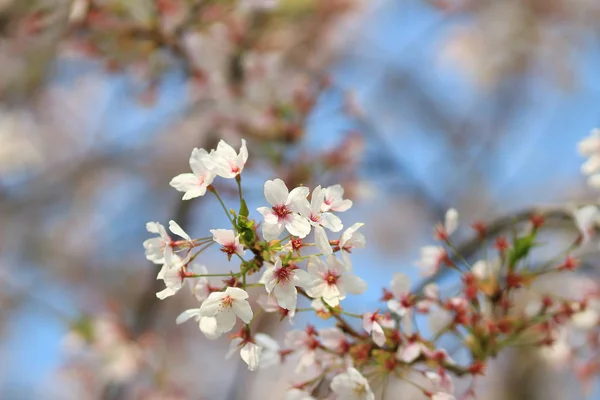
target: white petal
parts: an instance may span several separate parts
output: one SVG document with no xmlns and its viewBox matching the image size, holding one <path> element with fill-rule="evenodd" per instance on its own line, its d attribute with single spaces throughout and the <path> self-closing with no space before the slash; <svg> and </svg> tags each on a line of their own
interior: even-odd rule
<svg viewBox="0 0 600 400">
<path fill-rule="evenodd" d="M 170 222 L 169 220 L 169 228 L 171 232 L 189 241 L 193 240 L 192 239 L 175 221 L 171 220 Z"/>
<path fill-rule="evenodd" d="M 459 215 L 456 209 L 452 208 L 446 211 L 445 218 L 444 227 L 446 231 L 447 234 L 450 235 L 454 232 L 455 232 L 458 227 L 458 223 Z"/>
<path fill-rule="evenodd" d="M 333 251 L 330 244 L 325 230 L 321 226 L 316 226 L 314 232 L 315 240 L 317 248 L 322 254 L 327 255 L 332 255 Z"/>
<path fill-rule="evenodd" d="M 410 279 L 407 275 L 399 272 L 395 273 L 391 282 L 391 290 L 394 295 L 399 299 L 406 295 L 410 293 L 410 285 L 411 287 Z"/>
<path fill-rule="evenodd" d="M 254 371 L 259 366 L 259 362 L 261 353 L 261 348 L 253 343 L 247 343 L 240 351 L 240 355 L 243 361 L 247 364 L 250 371 Z"/>
<path fill-rule="evenodd" d="M 342 280 L 344 288 L 347 292 L 356 295 L 362 294 L 367 288 L 367 283 L 361 278 L 355 275 L 351 274 L 346 274 L 339 279 Z"/>
<path fill-rule="evenodd" d="M 291 222 L 285 224 L 285 228 L 287 229 L 289 233 L 300 238 L 304 238 L 310 233 L 311 229 L 311 225 L 307 219 L 297 214 L 293 214 L 293 218 Z"/>
<path fill-rule="evenodd" d="M 326 228 L 332 231 L 333 232 L 338 232 L 342 230 L 343 229 L 343 225 L 340 218 L 333 214 L 328 212 L 326 212 L 321 214 L 321 224 Z"/>
<path fill-rule="evenodd" d="M 297 302 L 297 289 L 293 285 L 288 283 L 289 284 L 279 284 L 274 287 L 274 294 L 278 304 L 281 307 L 288 310 L 295 310 Z"/>
<path fill-rule="evenodd" d="M 218 338 L 221 334 L 218 328 L 217 320 L 213 317 L 201 317 L 199 322 L 199 326 L 200 330 L 204 333 L 206 337 L 212 340 Z"/>
<path fill-rule="evenodd" d="M 273 206 L 282 205 L 286 204 L 288 196 L 288 189 L 284 182 L 280 179 L 273 180 L 267 180 L 264 185 L 264 194 L 267 201 Z"/>
<path fill-rule="evenodd" d="M 232 308 L 236 315 L 245 323 L 250 323 L 253 317 L 253 313 L 249 303 L 244 300 L 239 301 L 234 301 Z"/>
<path fill-rule="evenodd" d="M 213 236 L 213 240 L 223 246 L 226 246 L 231 244 L 234 243 L 235 239 L 235 233 L 233 230 L 221 229 L 212 229 L 210 231 Z"/>
<path fill-rule="evenodd" d="M 191 173 L 185 173 L 176 176 L 171 180 L 169 184 L 174 188 L 179 191 L 184 192 L 192 190 L 198 188 L 200 184 L 199 178 L 195 175 Z"/>
<path fill-rule="evenodd" d="M 176 320 L 176 324 L 181 324 L 192 318 L 196 317 L 200 315 L 199 309 L 189 309 L 184 311 L 178 316 Z"/>
<path fill-rule="evenodd" d="M 263 225 L 262 230 L 263 238 L 267 241 L 275 240 L 276 239 L 280 236 L 284 229 L 284 225 L 279 223 L 275 224 L 269 224 L 265 222 Z"/>
</svg>

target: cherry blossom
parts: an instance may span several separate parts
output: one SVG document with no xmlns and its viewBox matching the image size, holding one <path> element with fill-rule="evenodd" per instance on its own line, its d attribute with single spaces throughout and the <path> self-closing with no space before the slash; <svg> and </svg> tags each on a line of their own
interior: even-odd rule
<svg viewBox="0 0 600 400">
<path fill-rule="evenodd" d="M 190 309 L 186 310 L 179 314 L 177 318 L 176 319 L 176 324 L 181 324 L 187 321 L 192 318 L 194 318 L 199 325 L 201 319 L 200 308 L 193 308 L 195 309 Z"/>
<path fill-rule="evenodd" d="M 581 172 L 588 177 L 588 184 L 595 188 L 600 188 L 600 129 L 593 129 L 590 133 L 590 135 L 579 142 L 578 147 L 580 154 L 589 158 L 581 167 Z"/>
<path fill-rule="evenodd" d="M 322 356 L 323 350 L 319 349 L 319 342 L 316 337 L 316 333 L 310 325 L 306 330 L 293 330 L 288 332 L 285 337 L 285 345 L 290 348 L 293 349 L 296 354 L 301 355 L 295 371 L 300 372 L 306 370 L 307 368 L 316 366 L 318 361 Z"/>
<path fill-rule="evenodd" d="M 597 230 L 600 225 L 600 209 L 595 205 L 587 205 L 580 208 L 573 212 L 574 219 L 583 237 L 583 242 L 589 242 L 595 235 Z"/>
<path fill-rule="evenodd" d="M 194 148 L 189 160 L 189 164 L 193 173 L 186 173 L 178 175 L 171 180 L 170 185 L 180 192 L 184 192 L 182 199 L 187 200 L 205 195 L 208 186 L 212 184 L 212 183 L 216 174 L 208 169 L 204 161 L 208 154 L 205 149 Z"/>
<path fill-rule="evenodd" d="M 325 302 L 331 306 L 337 306 L 340 300 L 343 300 L 346 296 L 346 292 L 353 294 L 361 294 L 366 290 L 367 286 L 366 282 L 352 273 L 340 260 L 333 256 L 328 256 L 325 262 L 320 259 L 315 257 L 311 258 L 308 264 L 308 272 L 315 278 L 315 282 L 313 286 L 307 290 L 308 295 L 314 298 L 323 298 Z"/>
<path fill-rule="evenodd" d="M 236 317 L 241 319 L 246 324 L 252 320 L 253 314 L 252 310 L 247 300 L 249 296 L 245 290 L 234 287 L 229 287 L 223 292 L 212 292 L 202 304 L 200 308 L 200 328 L 207 337 L 212 339 L 232 330 L 236 322 Z"/>
<path fill-rule="evenodd" d="M 255 342 L 261 349 L 259 367 L 262 369 L 266 369 L 275 366 L 280 365 L 282 362 L 281 349 L 279 343 L 270 336 L 266 334 L 262 333 L 258 333 L 254 335 Z"/>
<path fill-rule="evenodd" d="M 295 310 L 297 302 L 297 291 L 296 286 L 307 288 L 311 287 L 315 279 L 307 272 L 292 265 L 282 265 L 282 261 L 278 258 L 275 262 L 275 264 L 265 263 L 266 270 L 259 281 L 265 285 L 265 289 L 269 295 L 273 294 L 275 297 L 279 306 L 288 310 Z"/>
<path fill-rule="evenodd" d="M 363 315 L 363 327 L 367 333 L 370 333 L 374 342 L 380 347 L 384 345 L 386 341 L 386 337 L 383 328 L 387 328 L 389 329 L 394 327 L 394 321 L 388 316 L 390 315 L 381 314 L 378 312 L 369 312 L 364 314 Z"/>
<path fill-rule="evenodd" d="M 324 189 L 324 199 L 322 205 L 322 211 L 342 212 L 346 211 L 352 207 L 352 201 L 348 199 L 343 199 L 344 191 L 343 187 L 338 184 L 331 186 Z"/>
<path fill-rule="evenodd" d="M 396 358 L 400 361 L 409 364 L 413 362 L 422 354 L 428 351 L 427 347 L 423 343 L 416 341 L 412 341 L 398 348 L 396 354 Z"/>
<path fill-rule="evenodd" d="M 351 253 L 354 248 L 365 248 L 365 239 L 363 234 L 357 231 L 365 224 L 360 222 L 354 224 L 343 232 L 337 244 L 339 248 L 342 252 L 341 256 L 345 264 L 351 265 L 351 261 L 347 253 Z M 324 229 L 320 227 L 315 227 L 315 242 L 318 249 L 323 255 L 329 255 L 333 253 L 333 251 L 326 233 Z"/>
<path fill-rule="evenodd" d="M 577 329 L 584 331 L 589 331 L 596 327 L 600 324 L 600 299 L 594 299 L 589 301 L 585 309 L 574 314 L 571 321 L 573 326 Z"/>
<path fill-rule="evenodd" d="M 339 399 L 350 400 L 375 400 L 375 396 L 369 385 L 368 381 L 359 371 L 354 368 L 350 368 L 345 372 L 337 375 L 332 379 L 331 386 L 331 390 L 337 395 Z"/>
<path fill-rule="evenodd" d="M 451 235 L 457 230 L 459 221 L 459 215 L 456 209 L 452 208 L 446 211 L 444 222 L 444 228 L 447 235 Z"/>
<path fill-rule="evenodd" d="M 281 314 L 281 318 L 288 318 L 290 324 L 293 324 L 293 319 L 296 313 L 296 309 L 289 310 L 281 307 L 277 302 L 276 298 L 272 296 L 265 294 L 261 294 L 258 299 L 257 302 L 260 306 L 265 312 L 270 313 L 278 312 Z"/>
<path fill-rule="evenodd" d="M 177 293 L 182 288 L 186 273 L 183 269 L 190 259 L 190 254 L 183 259 L 175 253 L 166 252 L 165 257 L 165 263 L 157 275 L 157 279 L 162 279 L 167 287 L 155 295 L 162 300 Z"/>
<path fill-rule="evenodd" d="M 213 236 L 213 240 L 218 243 L 222 246 L 221 251 L 227 255 L 229 260 L 231 260 L 232 255 L 236 254 L 240 257 L 244 256 L 246 252 L 244 249 L 243 245 L 240 244 L 240 236 L 235 234 L 234 230 L 218 229 L 209 230 Z"/>
<path fill-rule="evenodd" d="M 365 224 L 360 222 L 359 222 L 354 224 L 343 232 L 342 236 L 340 237 L 339 244 L 340 249 L 346 252 L 351 253 L 352 250 L 356 248 L 365 248 L 365 238 L 363 234 L 357 231 Z"/>
<path fill-rule="evenodd" d="M 151 233 L 157 234 L 160 236 L 145 240 L 143 244 L 145 250 L 145 254 L 147 259 L 157 264 L 163 264 L 165 261 L 165 252 L 173 252 L 173 247 L 175 243 L 168 233 L 163 225 L 157 222 L 147 222 L 146 227 L 147 231 Z M 191 238 L 175 221 L 171 220 L 169 223 L 169 228 L 171 232 L 185 239 L 186 241 L 191 242 Z"/>
<path fill-rule="evenodd" d="M 492 264 L 490 261 L 484 260 L 479 260 L 474 263 L 471 269 L 472 273 L 476 277 L 480 280 L 486 280 L 496 273 L 498 268 L 499 268 L 499 264 L 497 263 Z"/>
<path fill-rule="evenodd" d="M 307 200 L 299 202 L 299 210 L 301 215 L 308 219 L 311 225 L 317 227 L 321 226 L 335 232 L 339 232 L 343 227 L 342 223 L 339 217 L 330 212 L 322 211 L 322 208 L 324 204 L 324 191 L 319 184 L 312 192 L 310 203 Z"/>
<path fill-rule="evenodd" d="M 395 297 L 387 301 L 387 305 L 390 310 L 399 316 L 404 316 L 409 311 L 412 306 L 412 303 L 410 289 L 411 284 L 408 276 L 402 273 L 395 273 L 391 282 L 391 292 Z"/>
<path fill-rule="evenodd" d="M 240 148 L 239 154 L 228 144 L 222 140 L 217 144 L 217 149 L 208 154 L 203 155 L 202 160 L 208 169 L 218 176 L 225 178 L 234 178 L 240 174 L 243 170 L 248 157 L 248 151 L 246 145 L 246 141 L 242 139 L 242 144 Z"/>
<path fill-rule="evenodd" d="M 448 257 L 446 250 L 440 246 L 425 246 L 421 248 L 420 259 L 415 263 L 420 267 L 422 275 L 427 276 L 431 276 L 435 274 L 439 269 L 442 263 L 446 261 Z"/>
<path fill-rule="evenodd" d="M 423 294 L 425 298 L 418 301 L 414 308 L 423 313 L 429 313 L 432 306 L 436 304 L 439 297 L 439 290 L 437 284 L 431 283 L 426 285 L 423 289 Z"/>
<path fill-rule="evenodd" d="M 216 278 L 200 277 L 188 277 L 186 279 L 190 286 L 192 292 L 194 296 L 198 301 L 202 302 L 208 297 L 210 293 L 221 290 L 222 284 L 212 285 L 211 282 Z M 204 275 L 208 274 L 208 270 L 205 266 L 195 262 L 193 262 L 188 265 L 188 273 L 195 275 Z"/>
<path fill-rule="evenodd" d="M 264 222 L 262 231 L 264 239 L 269 241 L 278 238 L 285 228 L 292 235 L 302 238 L 306 237 L 310 233 L 311 225 L 308 219 L 298 214 L 298 209 L 302 201 L 306 201 L 309 191 L 307 187 L 298 187 L 289 192 L 287 187 L 281 179 L 267 180 L 264 186 L 264 193 L 267 200 L 272 207 L 261 207 L 257 209 L 264 216 Z"/>
<path fill-rule="evenodd" d="M 248 370 L 253 371 L 258 368 L 261 357 L 262 348 L 257 344 L 249 340 L 246 340 L 240 337 L 236 337 L 231 341 L 228 353 L 226 354 L 225 358 L 228 359 L 239 349 L 241 358 L 248 365 Z"/>
<path fill-rule="evenodd" d="M 347 337 L 340 329 L 333 327 L 329 328 L 319 329 L 319 337 L 322 344 L 327 348 L 336 352 L 336 353 L 343 354 L 347 353 L 350 347 L 350 344 Z"/>
<path fill-rule="evenodd" d="M 454 391 L 454 386 L 451 378 L 443 369 L 439 369 L 438 373 L 431 371 L 425 372 L 425 376 L 433 383 L 435 389 L 433 395 L 430 397 L 434 400 L 455 400 Z"/>
</svg>

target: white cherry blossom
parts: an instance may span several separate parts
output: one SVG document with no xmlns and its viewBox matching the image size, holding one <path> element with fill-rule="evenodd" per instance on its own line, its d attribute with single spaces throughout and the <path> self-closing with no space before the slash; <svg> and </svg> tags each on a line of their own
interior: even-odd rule
<svg viewBox="0 0 600 400">
<path fill-rule="evenodd" d="M 157 279 L 164 281 L 166 288 L 155 295 L 162 300 L 177 293 L 181 288 L 186 275 L 184 269 L 185 265 L 190 261 L 190 253 L 183 259 L 175 253 L 170 252 L 166 252 L 165 257 L 165 263 L 157 275 Z"/>
<path fill-rule="evenodd" d="M 298 364 L 295 370 L 297 372 L 302 372 L 309 368 L 317 365 L 317 361 L 323 356 L 323 350 L 319 348 L 319 341 L 316 339 L 314 330 L 309 329 L 305 330 L 294 330 L 287 332 L 284 342 L 286 346 L 294 350 L 295 354 L 299 354 L 300 358 Z"/>
<path fill-rule="evenodd" d="M 311 225 L 315 227 L 323 227 L 335 232 L 339 232 L 343 227 L 342 223 L 339 217 L 328 211 L 321 211 L 324 204 L 324 191 L 319 184 L 312 192 L 310 203 L 307 200 L 299 202 L 299 210 L 301 215 L 308 219 Z"/>
<path fill-rule="evenodd" d="M 371 334 L 374 342 L 380 347 L 384 345 L 386 341 L 386 337 L 383 328 L 394 328 L 394 321 L 388 316 L 390 315 L 381 314 L 378 312 L 369 312 L 364 314 L 363 315 L 363 327 L 367 333 Z"/>
<path fill-rule="evenodd" d="M 313 298 L 323 298 L 325 302 L 331 306 L 336 306 L 346 297 L 346 293 L 355 294 L 361 294 L 366 290 L 367 286 L 366 282 L 352 273 L 340 260 L 333 256 L 328 256 L 325 262 L 320 259 L 315 257 L 311 258 L 308 264 L 308 272 L 315 278 L 313 286 L 307 290 L 307 294 Z"/>
<path fill-rule="evenodd" d="M 351 208 L 352 204 L 353 204 L 351 200 L 347 199 L 343 199 L 344 191 L 343 187 L 338 184 L 331 186 L 324 189 L 324 200 L 322 206 L 322 211 L 342 212 L 346 211 Z"/>
<path fill-rule="evenodd" d="M 390 310 L 399 316 L 404 316 L 411 308 L 410 302 L 411 294 L 410 290 L 411 284 L 410 279 L 407 275 L 398 272 L 394 274 L 391 284 L 391 292 L 394 296 L 394 298 L 387 301 L 387 305 Z"/>
<path fill-rule="evenodd" d="M 441 368 L 438 373 L 431 371 L 425 372 L 425 376 L 431 381 L 434 386 L 434 392 L 431 398 L 434 400 L 455 400 L 454 391 L 454 387 L 453 382 L 450 376 Z"/>
<path fill-rule="evenodd" d="M 347 353 L 350 347 L 350 344 L 345 334 L 339 329 L 335 327 L 319 329 L 319 338 L 323 346 L 340 354 Z"/>
<path fill-rule="evenodd" d="M 254 335 L 254 339 L 257 345 L 260 346 L 261 350 L 259 366 L 260 369 L 266 369 L 274 366 L 281 365 L 282 361 L 281 353 L 281 349 L 279 343 L 270 336 L 266 334 L 262 333 L 258 333 Z"/>
<path fill-rule="evenodd" d="M 287 265 L 283 266 L 280 258 L 276 258 L 275 264 L 265 262 L 266 269 L 259 281 L 265 285 L 265 289 L 269 295 L 273 294 L 278 304 L 282 308 L 289 310 L 295 310 L 297 302 L 297 291 L 296 286 L 307 288 L 311 287 L 315 279 L 307 272 L 292 265 Z"/>
<path fill-rule="evenodd" d="M 294 321 L 293 320 L 297 309 L 289 310 L 285 309 L 280 306 L 277 302 L 276 298 L 267 294 L 262 293 L 257 300 L 257 302 L 264 311 L 268 313 L 273 313 L 277 312 L 281 315 L 281 319 L 286 318 L 289 320 L 290 325 L 293 325 Z"/>
<path fill-rule="evenodd" d="M 158 237 L 151 238 L 144 241 L 143 245 L 145 249 L 145 254 L 147 259 L 157 264 L 163 264 L 165 261 L 165 252 L 173 252 L 174 241 L 170 236 L 163 225 L 157 222 L 147 222 L 146 227 L 147 231 L 159 235 Z M 169 230 L 189 242 L 192 241 L 191 237 L 174 221 L 172 219 L 169 223 Z"/>
<path fill-rule="evenodd" d="M 446 211 L 444 222 L 444 228 L 447 235 L 451 235 L 457 230 L 459 221 L 459 215 L 456 209 L 452 208 Z"/>
<path fill-rule="evenodd" d="M 396 359 L 402 362 L 409 364 L 415 361 L 422 354 L 428 351 L 427 347 L 420 342 L 414 341 L 399 347 L 396 353 Z"/>
<path fill-rule="evenodd" d="M 340 400 L 375 400 L 375 396 L 369 385 L 368 381 L 359 371 L 354 368 L 349 368 L 346 372 L 337 375 L 333 378 L 330 386 L 332 391 L 337 395 Z"/>
<path fill-rule="evenodd" d="M 263 229 L 262 230 L 264 239 L 268 241 L 277 239 L 285 228 L 292 235 L 302 238 L 306 237 L 310 233 L 311 227 L 308 219 L 298 214 L 298 209 L 302 201 L 305 201 L 309 191 L 307 187 L 298 187 L 289 192 L 287 187 L 281 179 L 265 181 L 264 190 L 265 197 L 272 207 L 261 207 L 257 209 L 264 217 Z"/>
<path fill-rule="evenodd" d="M 240 242 L 240 236 L 235 234 L 234 230 L 220 229 L 214 229 L 210 231 L 213 236 L 213 240 L 221 245 L 221 251 L 226 254 L 227 254 L 229 261 L 233 255 L 236 254 L 242 258 L 246 252 L 243 246 Z"/>
<path fill-rule="evenodd" d="M 420 259 L 415 263 L 420 267 L 422 275 L 427 276 L 431 276 L 435 274 L 439 269 L 442 263 L 447 256 L 447 252 L 443 247 L 439 246 L 425 246 L 421 248 L 420 255 Z"/>
<path fill-rule="evenodd" d="M 591 187 L 600 188 L 600 129 L 593 129 L 590 133 L 590 135 L 579 142 L 578 147 L 580 154 L 589 158 L 581 167 L 581 172 L 588 177 L 588 183 Z"/>
<path fill-rule="evenodd" d="M 600 209 L 595 205 L 587 205 L 574 211 L 573 214 L 576 224 L 582 234 L 584 243 L 588 242 L 596 235 L 596 231 L 600 225 Z"/>
<path fill-rule="evenodd" d="M 259 366 L 262 350 L 261 346 L 251 341 L 244 340 L 238 336 L 231 341 L 228 353 L 226 354 L 225 358 L 227 359 L 231 358 L 239 349 L 241 359 L 247 364 L 248 370 L 252 371 L 256 370 Z"/>
<path fill-rule="evenodd" d="M 351 265 L 350 257 L 348 255 L 353 249 L 365 247 L 365 239 L 363 234 L 357 231 L 365 224 L 360 222 L 354 224 L 343 232 L 338 242 L 338 246 L 341 251 L 341 257 L 347 265 Z M 333 253 L 333 251 L 325 230 L 321 227 L 315 227 L 315 240 L 317 248 L 322 255 L 329 255 Z"/>
<path fill-rule="evenodd" d="M 208 155 L 205 149 L 194 148 L 190 157 L 189 162 L 192 172 L 181 174 L 175 177 L 170 181 L 170 185 L 180 192 L 184 192 L 182 199 L 187 200 L 205 195 L 208 186 L 212 184 L 215 174 L 207 168 L 204 160 Z"/>
<path fill-rule="evenodd" d="M 222 140 L 218 143 L 217 149 L 208 154 L 204 154 L 202 160 L 208 169 L 218 176 L 225 178 L 234 178 L 242 172 L 248 157 L 248 152 L 245 141 L 243 138 L 239 154 L 228 144 Z"/>
<path fill-rule="evenodd" d="M 247 300 L 249 296 L 247 292 L 242 289 L 233 287 L 229 287 L 223 292 L 212 292 L 202 304 L 200 308 L 200 328 L 207 337 L 212 339 L 232 330 L 236 322 L 236 317 L 241 319 L 244 323 L 248 323 L 252 320 L 253 314 L 252 310 Z"/>
</svg>

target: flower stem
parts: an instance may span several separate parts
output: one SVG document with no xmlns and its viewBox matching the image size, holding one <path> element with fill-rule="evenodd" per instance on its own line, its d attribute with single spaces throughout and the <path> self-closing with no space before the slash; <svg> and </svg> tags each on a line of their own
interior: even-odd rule
<svg viewBox="0 0 600 400">
<path fill-rule="evenodd" d="M 222 199 L 216 190 L 211 184 L 208 188 L 208 190 L 214 194 L 218 200 L 222 207 L 227 217 L 234 228 L 237 232 L 237 229 L 229 212 L 227 208 Z"/>
</svg>

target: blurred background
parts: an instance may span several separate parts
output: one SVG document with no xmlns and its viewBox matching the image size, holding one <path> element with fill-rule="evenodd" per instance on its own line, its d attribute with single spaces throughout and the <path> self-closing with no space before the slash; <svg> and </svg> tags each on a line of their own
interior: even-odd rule
<svg viewBox="0 0 600 400">
<path fill-rule="evenodd" d="M 222 361 L 229 341 L 207 341 L 194 324 L 177 326 L 174 318 L 183 310 L 195 306 L 191 296 L 179 295 L 160 302 L 155 298 L 157 267 L 144 259 L 145 222 L 175 220 L 194 237 L 206 236 L 209 229 L 225 227 L 226 218 L 213 212 L 216 205 L 211 197 L 184 203 L 168 183 L 173 176 L 187 171 L 189 154 L 194 147 L 212 148 L 222 138 L 237 148 L 242 137 L 248 141 L 250 158 L 244 180 L 251 210 L 263 204 L 262 182 L 280 176 L 290 185 L 343 184 L 355 207 L 342 216 L 346 227 L 358 221 L 366 222 L 367 249 L 353 253 L 355 271 L 370 283 L 366 297 L 347 299 L 347 308 L 359 313 L 379 307 L 381 289 L 397 270 L 419 279 L 413 263 L 447 208 L 457 207 L 463 221 L 486 220 L 537 204 L 595 201 L 596 197 L 580 175 L 576 143 L 600 122 L 600 3 L 593 0 L 67 0 L 0 0 L 0 399 L 280 399 L 290 371 L 263 371 L 250 377 L 239 360 Z M 480 384 L 480 399 L 544 399 L 585 398 L 572 372 L 532 352 L 504 356 Z M 228 271 L 228 264 L 216 252 L 203 259 L 211 271 Z M 280 338 L 290 327 L 265 317 L 262 329 Z M 226 200 L 235 201 L 235 187 L 220 181 Z M 101 332 L 102 341 L 86 344 L 89 332 Z M 407 392 L 389 398 L 420 398 Z M 593 379 L 587 393 L 594 399 Z"/>
</svg>

